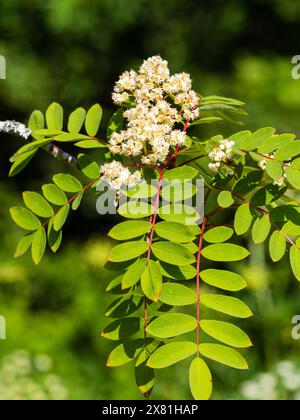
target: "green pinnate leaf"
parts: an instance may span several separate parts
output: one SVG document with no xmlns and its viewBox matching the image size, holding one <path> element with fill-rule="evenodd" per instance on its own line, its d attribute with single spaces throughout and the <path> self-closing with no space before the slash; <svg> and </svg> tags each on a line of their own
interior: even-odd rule
<svg viewBox="0 0 300 420">
<path fill-rule="evenodd" d="M 129 188 L 124 188 L 126 187 L 121 188 L 122 193 L 127 196 L 131 198 L 140 199 L 153 197 L 157 192 L 157 188 L 155 186 L 145 183 L 147 182 L 143 182 L 141 183 L 140 183 L 136 186 Z"/>
<path fill-rule="evenodd" d="M 252 316 L 252 312 L 249 307 L 245 303 L 238 299 L 233 297 L 223 295 L 213 294 L 201 294 L 201 303 L 205 306 L 228 315 L 233 316 L 239 318 L 248 318 Z"/>
<path fill-rule="evenodd" d="M 39 220 L 32 212 L 27 209 L 23 207 L 12 207 L 10 210 L 10 214 L 14 222 L 20 227 L 24 229 L 29 231 L 33 231 L 39 229 L 41 225 L 40 221 Z"/>
<path fill-rule="evenodd" d="M 247 203 L 240 205 L 235 214 L 234 223 L 234 227 L 237 234 L 238 235 L 242 235 L 248 232 L 249 229 L 252 223 L 253 217 L 253 216 L 250 209 L 250 205 Z"/>
<path fill-rule="evenodd" d="M 191 265 L 177 266 L 164 263 L 160 262 L 160 264 L 161 272 L 163 276 L 171 279 L 180 280 L 188 280 L 193 279 L 195 278 L 197 273 L 195 267 Z"/>
<path fill-rule="evenodd" d="M 49 202 L 53 204 L 58 206 L 62 206 L 67 203 L 67 198 L 64 192 L 54 184 L 46 184 L 42 186 L 42 190 L 45 197 Z"/>
<path fill-rule="evenodd" d="M 162 198 L 167 201 L 172 202 L 180 201 L 181 202 L 190 198 L 194 196 L 197 192 L 197 187 L 191 183 L 189 182 L 179 182 L 175 180 L 173 180 L 170 184 L 162 188 L 161 193 Z"/>
<path fill-rule="evenodd" d="M 194 207 L 182 204 L 176 203 L 174 204 L 164 205 L 160 207 L 159 212 L 159 216 L 164 220 L 169 222 L 173 222 L 180 223 L 186 225 L 192 226 L 199 221 L 200 215 Z"/>
<path fill-rule="evenodd" d="M 269 245 L 269 250 L 271 258 L 273 262 L 277 262 L 281 260 L 283 257 L 285 253 L 286 249 L 286 239 L 283 233 L 284 232 L 277 231 L 277 230 L 272 233 L 272 234 L 270 238 Z"/>
<path fill-rule="evenodd" d="M 213 338 L 226 344 L 233 347 L 246 348 L 252 346 L 251 340 L 249 338 L 247 334 L 238 327 L 230 323 L 225 322 L 221 321 L 209 320 L 201 320 L 200 325 L 201 329 L 207 334 Z"/>
<path fill-rule="evenodd" d="M 192 395 L 195 400 L 209 400 L 212 393 L 212 378 L 211 373 L 207 365 L 203 359 L 196 357 L 191 363 L 189 370 L 189 384 Z"/>
<path fill-rule="evenodd" d="M 218 226 L 220 227 L 215 227 L 205 232 L 204 237 L 205 241 L 209 243 L 221 243 L 226 241 L 231 238 L 234 232 L 231 228 L 223 226 Z"/>
<path fill-rule="evenodd" d="M 46 248 L 46 235 L 44 227 L 40 227 L 33 235 L 32 244 L 32 249 L 31 247 L 32 253 L 32 258 L 35 264 L 38 265 L 42 259 L 44 255 Z"/>
<path fill-rule="evenodd" d="M 218 362 L 227 366 L 237 369 L 244 370 L 248 370 L 248 365 L 246 361 L 242 355 L 235 350 L 229 347 L 223 345 L 211 343 L 204 343 L 199 345 L 199 349 L 200 353 L 205 357 Z"/>
<path fill-rule="evenodd" d="M 225 261 L 223 262 L 232 261 L 239 261 L 245 259 L 249 255 L 249 251 L 246 249 L 238 245 L 226 243 L 222 244 L 214 244 L 208 246 L 202 250 L 202 255 L 207 259 L 214 261 Z"/>
<path fill-rule="evenodd" d="M 159 300 L 164 303 L 173 306 L 181 306 L 190 305 L 196 303 L 196 296 L 195 291 L 183 285 L 176 283 L 163 283 L 161 295 Z"/>
<path fill-rule="evenodd" d="M 259 244 L 265 241 L 269 234 L 271 229 L 271 224 L 268 216 L 266 215 L 256 219 L 253 226 L 252 231 L 252 238 L 254 242 L 254 243 Z"/>
<path fill-rule="evenodd" d="M 86 110 L 85 112 L 84 108 L 80 107 L 73 111 L 70 115 L 68 121 L 68 131 L 73 134 L 78 134 L 80 131 L 82 127 L 85 120 L 86 114 Z"/>
<path fill-rule="evenodd" d="M 141 284 L 143 292 L 151 301 L 157 302 L 160 296 L 162 287 L 162 275 L 160 269 L 159 263 L 149 260 L 146 268 L 143 273 L 141 277 Z"/>
<path fill-rule="evenodd" d="M 26 206 L 26 207 L 38 216 L 45 218 L 49 218 L 53 216 L 54 212 L 52 208 L 46 200 L 39 194 L 35 192 L 27 191 L 23 193 L 23 199 Z"/>
<path fill-rule="evenodd" d="M 128 242 L 117 245 L 113 248 L 112 249 L 110 254 L 108 258 L 109 261 L 114 262 L 121 262 L 131 260 L 138 257 L 146 252 L 148 248 L 148 243 L 145 241 L 131 241 L 133 242 Z"/>
<path fill-rule="evenodd" d="M 135 238 L 143 235 L 150 231 L 151 227 L 151 224 L 147 221 L 127 221 L 120 223 L 112 228 L 109 232 L 108 235 L 112 238 L 118 240 L 127 240 Z"/>
<path fill-rule="evenodd" d="M 76 178 L 69 174 L 63 173 L 55 175 L 54 174 L 53 181 L 61 190 L 71 193 L 76 193 L 82 190 L 82 186 L 81 184 Z"/>
<path fill-rule="evenodd" d="M 53 102 L 49 107 L 46 112 L 46 120 L 48 129 L 53 130 L 62 130 L 63 126 L 63 109 L 60 104 Z"/>
<path fill-rule="evenodd" d="M 196 353 L 197 347 L 195 343 L 189 342 L 175 342 L 173 343 L 169 343 L 162 346 L 157 349 L 150 357 L 147 363 L 147 366 L 157 369 L 164 368 L 172 365 L 191 356 Z"/>
<path fill-rule="evenodd" d="M 171 242 L 163 241 L 153 243 L 152 247 L 152 251 L 156 258 L 162 261 L 173 265 L 177 265 L 182 266 L 194 263 L 195 262 L 195 258 L 191 252 L 186 249 L 183 245 Z"/>
<path fill-rule="evenodd" d="M 185 314 L 175 313 L 168 313 L 160 316 L 150 323 L 147 327 L 147 332 L 155 337 L 160 338 L 169 338 L 173 337 L 190 332 L 196 329 L 197 325 L 197 320 L 193 316 Z"/>
<path fill-rule="evenodd" d="M 97 134 L 101 122 L 102 116 L 102 109 L 100 105 L 98 104 L 94 104 L 88 111 L 86 117 L 85 126 L 87 134 L 91 137 L 95 137 Z"/>
</svg>

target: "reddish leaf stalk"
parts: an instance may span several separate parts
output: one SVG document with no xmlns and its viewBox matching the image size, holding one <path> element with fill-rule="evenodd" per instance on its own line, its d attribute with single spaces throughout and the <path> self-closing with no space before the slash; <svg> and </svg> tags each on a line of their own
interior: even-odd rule
<svg viewBox="0 0 300 420">
<path fill-rule="evenodd" d="M 152 216 L 150 218 L 151 228 L 150 232 L 148 236 L 148 241 L 147 260 L 150 260 L 151 255 L 154 232 L 156 221 L 158 213 L 160 197 L 160 193 L 162 188 L 163 176 L 163 169 L 161 166 L 159 169 L 159 178 L 158 183 L 157 192 L 153 206 L 154 207 Z M 146 341 L 147 335 L 146 330 L 148 323 L 148 310 L 147 299 L 145 296 L 144 301 L 144 338 Z"/>
<path fill-rule="evenodd" d="M 205 231 L 207 220 L 208 219 L 204 218 L 202 224 L 202 225 L 199 242 L 197 258 L 197 267 L 196 286 L 197 306 L 196 310 L 197 324 L 196 335 L 197 353 L 198 358 L 199 356 L 200 333 L 200 284 L 201 262 L 201 258 L 203 243 L 203 239 Z"/>
</svg>

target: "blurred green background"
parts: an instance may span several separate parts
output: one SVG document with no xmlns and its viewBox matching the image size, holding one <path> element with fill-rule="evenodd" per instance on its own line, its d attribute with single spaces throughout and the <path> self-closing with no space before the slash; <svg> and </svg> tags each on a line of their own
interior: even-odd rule
<svg viewBox="0 0 300 420">
<path fill-rule="evenodd" d="M 0 19 L 0 54 L 6 57 L 8 79 L 0 81 L 1 120 L 14 119 L 25 122 L 33 108 L 45 109 L 54 100 L 60 102 L 67 111 L 99 101 L 104 108 L 106 120 L 113 110 L 111 95 L 114 82 L 122 71 L 138 66 L 144 58 L 157 53 L 168 60 L 172 71 L 185 71 L 192 74 L 195 89 L 204 95 L 215 94 L 235 97 L 246 102 L 249 115 L 245 120 L 245 127 L 254 129 L 264 126 L 275 126 L 280 131 L 300 133 L 300 82 L 291 78 L 291 57 L 299 53 L 300 3 L 293 0 L 202 0 L 198 2 L 190 0 L 60 0 L 38 1 L 2 0 Z M 9 219 L 8 208 L 20 202 L 21 190 L 37 189 L 63 168 L 45 154 L 39 154 L 25 172 L 14 179 L 7 179 L 9 157 L 21 143 L 20 139 L 2 135 L 0 147 L 0 313 L 7 318 L 7 340 L 0 342 L 0 399 L 128 399 L 141 398 L 135 388 L 131 366 L 110 370 L 105 367 L 105 359 L 114 344 L 99 337 L 105 322 L 104 311 L 111 299 L 104 292 L 110 278 L 103 265 L 111 244 L 104 237 L 114 220 L 96 217 L 94 197 L 87 197 L 83 207 L 68 222 L 61 251 L 55 256 L 48 255 L 39 267 L 34 268 L 28 256 L 16 261 L 12 257 L 20 232 Z M 291 318 L 300 312 L 300 286 L 292 276 L 286 260 L 275 266 L 265 257 L 264 247 L 254 248 L 248 263 L 232 267 L 244 275 L 250 284 L 245 296 L 256 316 L 240 324 L 249 331 L 255 346 L 247 355 L 250 365 L 250 372 L 236 372 L 211 363 L 216 372 L 214 399 L 264 398 L 269 399 L 300 399 L 299 342 L 291 338 Z M 156 399 L 190 398 L 187 388 L 187 364 L 182 363 L 158 374 L 158 383 L 152 395 Z M 205 129 L 198 129 L 197 134 L 204 139 L 208 134 L 231 133 L 240 129 L 236 126 L 222 123 Z"/>
</svg>

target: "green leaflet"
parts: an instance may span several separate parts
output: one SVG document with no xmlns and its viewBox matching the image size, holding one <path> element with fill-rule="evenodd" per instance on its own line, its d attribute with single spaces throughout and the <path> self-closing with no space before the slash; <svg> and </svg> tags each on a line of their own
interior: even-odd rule
<svg viewBox="0 0 300 420">
<path fill-rule="evenodd" d="M 143 273 L 141 277 L 141 284 L 143 292 L 151 301 L 157 302 L 160 296 L 162 287 L 162 275 L 160 269 L 159 263 L 149 260 L 146 268 Z"/>
<path fill-rule="evenodd" d="M 124 297 L 119 297 L 114 301 L 110 304 L 105 313 L 106 317 L 117 318 L 115 319 L 127 317 L 134 313 L 140 308 L 142 304 L 142 300 L 140 297 L 132 296 L 130 298 L 126 298 L 126 296 Z"/>
<path fill-rule="evenodd" d="M 189 383 L 191 392 L 195 400 L 209 400 L 212 393 L 212 378 L 211 373 L 206 363 L 201 358 L 197 357 L 191 363 L 189 370 Z"/>
<path fill-rule="evenodd" d="M 40 227 L 34 234 L 33 236 L 32 243 L 32 249 L 31 247 L 33 263 L 34 262 L 37 266 L 39 264 L 42 259 L 45 252 L 46 246 L 46 235 L 44 227 Z"/>
<path fill-rule="evenodd" d="M 98 140 L 85 140 L 77 142 L 75 144 L 76 147 L 84 149 L 98 149 L 107 147 L 106 145 L 102 143 Z"/>
<path fill-rule="evenodd" d="M 251 212 L 249 204 L 245 203 L 240 206 L 237 210 L 235 214 L 234 223 L 234 228 L 237 234 L 238 235 L 242 235 L 246 233 L 249 229 L 251 225 L 253 217 L 252 213 Z"/>
<path fill-rule="evenodd" d="M 9 173 L 9 177 L 11 177 L 15 176 L 21 172 L 28 164 L 35 155 L 37 153 L 37 149 L 34 149 L 30 151 L 22 154 L 17 158 L 16 159 L 10 169 Z"/>
<path fill-rule="evenodd" d="M 147 332 L 155 337 L 160 338 L 169 338 L 173 337 L 195 330 L 197 326 L 197 320 L 193 316 L 185 314 L 173 313 L 169 313 L 160 316 L 150 323 L 147 327 Z"/>
<path fill-rule="evenodd" d="M 81 108 L 78 108 L 70 114 L 68 121 L 68 131 L 73 134 L 78 134 L 80 131 L 82 127 L 85 120 L 86 114 L 86 112 L 84 108 L 80 107 Z"/>
<path fill-rule="evenodd" d="M 127 240 L 141 236 L 145 234 L 151 230 L 151 224 L 147 221 L 125 221 L 115 226 L 109 231 L 108 236 L 109 236 L 114 239 L 119 240 Z"/>
<path fill-rule="evenodd" d="M 109 257 L 108 258 L 109 261 L 114 262 L 118 262 L 127 261 L 138 257 L 143 254 L 147 251 L 148 245 L 146 241 L 131 241 L 133 242 L 128 242 L 117 245 L 113 248 L 112 249 Z"/>
<path fill-rule="evenodd" d="M 144 349 L 138 358 L 135 369 L 135 377 L 136 383 L 140 391 L 144 396 L 144 397 L 148 398 L 154 386 L 155 382 L 155 371 L 151 368 L 146 365 L 149 357 L 148 352 L 148 348 Z"/>
<path fill-rule="evenodd" d="M 181 306 L 194 304 L 196 301 L 196 296 L 195 292 L 191 289 L 183 285 L 175 283 L 163 283 L 161 295 L 159 300 L 162 302 L 172 306 Z"/>
<path fill-rule="evenodd" d="M 270 177 L 274 180 L 275 180 L 279 179 L 282 175 L 282 167 L 281 163 L 275 160 L 268 160 L 266 163 L 266 171 Z"/>
<path fill-rule="evenodd" d="M 253 134 L 249 134 L 249 132 L 245 132 L 239 133 L 234 137 L 230 137 L 230 139 L 234 139 L 235 143 L 235 147 L 242 149 L 253 150 L 261 146 L 261 145 L 265 143 L 263 142 L 275 133 L 275 129 L 270 127 L 265 127 L 267 128 L 262 128 L 258 130 L 254 133 Z M 242 134 L 239 137 L 238 134 Z"/>
<path fill-rule="evenodd" d="M 300 154 L 300 142 L 299 140 L 297 141 L 292 141 L 289 143 L 285 145 L 276 152 L 274 156 L 275 159 L 281 161 L 285 161 L 290 159 Z"/>
<path fill-rule="evenodd" d="M 65 173 L 60 173 L 62 174 L 58 174 L 53 177 L 53 182 L 62 190 L 66 192 L 72 193 L 76 193 L 82 190 L 82 188 L 83 188 L 81 184 L 77 179 L 70 175 Z"/>
<path fill-rule="evenodd" d="M 298 190 L 299 188 L 300 190 L 300 170 L 289 167 L 288 167 L 286 168 L 285 169 L 285 173 L 288 181 L 291 185 L 293 187 Z"/>
<path fill-rule="evenodd" d="M 121 366 L 128 363 L 134 359 L 141 351 L 144 345 L 144 340 L 141 339 L 137 340 L 126 342 L 117 346 L 110 354 L 107 361 L 107 367 L 116 367 Z"/>
<path fill-rule="evenodd" d="M 254 243 L 259 244 L 265 241 L 269 234 L 271 229 L 271 224 L 269 220 L 269 217 L 265 215 L 261 217 L 256 219 L 253 225 L 252 232 L 252 238 L 254 242 Z"/>
<path fill-rule="evenodd" d="M 246 361 L 240 353 L 233 349 L 220 344 L 208 343 L 200 344 L 199 349 L 200 353 L 205 357 L 213 360 L 236 369 L 244 370 L 248 370 L 248 365 Z"/>
<path fill-rule="evenodd" d="M 300 226 L 290 221 L 289 221 L 285 223 L 282 229 L 282 233 L 283 232 L 288 235 L 293 236 L 295 235 L 296 236 L 300 235 Z"/>
<path fill-rule="evenodd" d="M 270 137 L 263 142 L 258 149 L 258 152 L 264 154 L 273 152 L 273 151 L 278 149 L 288 143 L 295 139 L 295 135 L 293 134 L 275 134 Z"/>
<path fill-rule="evenodd" d="M 204 236 L 204 240 L 209 243 L 221 243 L 226 241 L 231 238 L 234 232 L 231 228 L 223 226 L 218 226 L 220 227 L 215 227 L 205 232 Z"/>
<path fill-rule="evenodd" d="M 203 331 L 210 336 L 230 346 L 241 348 L 246 348 L 252 346 L 251 341 L 246 333 L 239 328 L 232 324 L 225 322 L 221 321 L 209 320 L 200 320 L 200 326 Z"/>
<path fill-rule="evenodd" d="M 182 266 L 194 263 L 195 262 L 195 258 L 191 252 L 187 250 L 184 246 L 173 242 L 162 241 L 153 243 L 152 247 L 152 251 L 155 256 L 160 260 L 169 264 Z"/>
<path fill-rule="evenodd" d="M 210 308 L 223 313 L 229 315 L 240 318 L 248 318 L 253 315 L 251 310 L 245 303 L 238 299 L 229 296 L 213 294 L 202 294 L 200 299 L 202 304 Z"/>
<path fill-rule="evenodd" d="M 201 272 L 201 277 L 203 281 L 212 286 L 217 287 L 224 290 L 231 291 L 235 292 L 244 289 L 247 285 L 246 281 L 239 275 L 235 273 L 229 271 L 216 269 L 208 269 Z"/>
<path fill-rule="evenodd" d="M 149 217 L 154 211 L 154 207 L 144 202 L 136 201 L 131 201 L 126 203 L 125 203 L 119 207 L 118 212 L 120 215 L 126 218 L 142 218 Z"/>
<path fill-rule="evenodd" d="M 48 233 L 47 231 L 48 241 L 49 246 L 54 254 L 55 253 L 58 251 L 62 241 L 62 231 L 55 231 L 53 227 L 53 223 L 54 219 L 53 218 L 49 221 L 48 226 Z"/>
<path fill-rule="evenodd" d="M 285 253 L 286 249 L 286 239 L 283 233 L 279 231 L 275 230 L 277 231 L 274 231 L 270 238 L 269 245 L 269 250 L 271 258 L 273 262 L 277 262 L 281 260 L 283 257 Z"/>
<path fill-rule="evenodd" d="M 46 112 L 46 120 L 48 129 L 53 130 L 62 130 L 63 126 L 63 109 L 60 104 L 53 102 L 48 108 Z"/>
<path fill-rule="evenodd" d="M 17 246 L 14 256 L 16 258 L 18 258 L 25 254 L 28 250 L 31 247 L 34 234 L 35 233 L 31 233 L 31 234 L 25 236 L 21 238 Z"/>
<path fill-rule="evenodd" d="M 213 261 L 239 261 L 245 258 L 249 255 L 249 251 L 242 247 L 234 244 L 225 243 L 223 244 L 216 244 L 210 245 L 202 250 L 202 255 L 206 258 Z"/>
<path fill-rule="evenodd" d="M 133 263 L 127 270 L 124 275 L 122 281 L 122 289 L 126 289 L 131 287 L 135 285 L 140 279 L 142 275 L 145 270 L 147 262 L 148 261 L 144 258 L 145 259 L 138 260 Z"/>
<path fill-rule="evenodd" d="M 123 194 L 131 198 L 137 198 L 135 199 L 142 198 L 149 198 L 154 196 L 157 192 L 157 188 L 145 182 L 144 182 L 132 188 L 128 189 L 122 188 L 121 190 Z"/>
<path fill-rule="evenodd" d="M 156 224 L 155 229 L 156 234 L 162 238 L 170 240 L 177 243 L 186 243 L 194 240 L 195 236 L 191 228 L 182 224 L 174 222 L 168 222 L 164 221 Z"/>
<path fill-rule="evenodd" d="M 94 104 L 88 111 L 86 116 L 85 125 L 86 130 L 87 134 L 91 137 L 95 137 L 97 135 L 102 117 L 102 109 L 100 105 L 98 104 Z"/>
<path fill-rule="evenodd" d="M 172 202 L 180 201 L 181 202 L 190 198 L 194 196 L 197 192 L 197 188 L 196 186 L 192 184 L 187 182 L 183 182 L 181 183 L 172 181 L 172 183 L 162 188 L 161 193 L 162 198 L 167 201 Z"/>
<path fill-rule="evenodd" d="M 191 265 L 177 266 L 171 265 L 164 263 L 160 262 L 160 266 L 162 275 L 165 277 L 176 280 L 187 280 L 195 278 L 197 273 L 195 267 Z"/>
<path fill-rule="evenodd" d="M 192 225 L 199 221 L 200 216 L 198 212 L 194 208 L 187 205 L 179 204 L 172 204 L 168 205 L 165 205 L 159 208 L 159 215 L 163 220 L 171 222 L 175 222 L 180 223 L 186 225 Z"/>
<path fill-rule="evenodd" d="M 292 270 L 297 280 L 300 281 L 300 249 L 298 248 L 299 247 L 295 245 L 290 248 L 290 262 Z"/>
<path fill-rule="evenodd" d="M 120 108 L 113 114 L 108 124 L 107 133 L 107 138 L 110 138 L 113 132 L 120 132 L 123 126 L 123 112 L 124 112 L 122 108 Z"/>
<path fill-rule="evenodd" d="M 100 170 L 99 164 L 89 157 L 88 155 L 84 154 L 79 154 L 77 159 L 78 163 L 79 166 L 82 172 L 87 178 L 91 179 L 95 179 L 99 176 Z"/>
<path fill-rule="evenodd" d="M 223 191 L 219 193 L 217 201 L 218 201 L 218 205 L 223 208 L 227 208 L 231 206 L 234 202 L 234 200 L 230 191 Z"/>
<path fill-rule="evenodd" d="M 54 217 L 53 222 L 53 227 L 55 231 L 57 231 L 61 230 L 67 219 L 70 209 L 70 205 L 68 204 L 66 204 L 58 211 Z"/>
<path fill-rule="evenodd" d="M 25 208 L 21 207 L 14 207 L 10 208 L 10 214 L 14 222 L 20 227 L 26 230 L 31 231 L 38 230 L 41 225 L 41 224 L 38 218 L 31 212 Z"/>
<path fill-rule="evenodd" d="M 198 175 L 198 171 L 194 168 L 189 166 L 181 166 L 183 167 L 178 167 L 164 172 L 164 180 L 167 181 L 171 181 L 175 180 L 181 182 L 189 181 L 193 179 Z"/>
<path fill-rule="evenodd" d="M 127 317 L 114 321 L 106 326 L 103 330 L 101 334 L 104 338 L 114 341 L 119 341 L 126 340 L 133 335 L 139 332 L 143 326 L 143 319 L 136 317 Z"/>
<path fill-rule="evenodd" d="M 58 206 L 62 206 L 67 203 L 67 198 L 64 192 L 54 184 L 46 184 L 42 186 L 42 190 L 45 197 L 49 202 L 53 204 Z"/>
<path fill-rule="evenodd" d="M 196 353 L 197 347 L 195 343 L 189 342 L 175 342 L 173 343 L 169 343 L 162 346 L 157 349 L 150 357 L 147 363 L 147 366 L 158 369 L 167 367 L 172 365 L 191 356 Z"/>
<path fill-rule="evenodd" d="M 40 139 L 40 136 L 36 136 L 34 132 L 36 130 L 43 129 L 45 125 L 45 120 L 44 116 L 42 112 L 38 110 L 34 110 L 30 116 L 28 123 L 28 126 L 33 133 L 32 132 L 32 137 L 36 139 Z"/>
<path fill-rule="evenodd" d="M 49 218 L 53 216 L 54 212 L 52 208 L 46 200 L 39 194 L 35 192 L 27 191 L 23 193 L 23 199 L 26 206 L 26 207 L 38 216 L 45 218 Z"/>
</svg>

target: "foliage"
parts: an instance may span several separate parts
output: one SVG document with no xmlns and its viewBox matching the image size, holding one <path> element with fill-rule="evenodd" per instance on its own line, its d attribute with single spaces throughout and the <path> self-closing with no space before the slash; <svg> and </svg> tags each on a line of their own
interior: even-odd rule
<svg viewBox="0 0 300 420">
<path fill-rule="evenodd" d="M 249 348 L 253 344 L 247 334 L 232 322 L 215 319 L 202 319 L 200 310 L 201 305 L 234 318 L 249 318 L 253 313 L 241 299 L 217 293 L 201 294 L 201 281 L 222 290 L 235 292 L 245 288 L 246 282 L 241 276 L 225 269 L 223 264 L 244 260 L 250 252 L 241 245 L 238 236 L 244 235 L 251 229 L 254 244 L 264 243 L 270 235 L 269 250 L 272 261 L 280 261 L 289 245 L 290 264 L 295 277 L 300 280 L 299 237 L 294 228 L 300 226 L 299 203 L 292 198 L 293 192 L 298 189 L 300 144 L 292 134 L 275 134 L 275 129 L 268 127 L 253 132 L 241 130 L 225 140 L 221 134 L 203 141 L 196 137 L 188 138 L 185 149 L 175 145 L 168 159 L 155 165 L 143 165 L 133 159 L 131 164 L 142 171 L 145 179 L 150 181 L 146 171 L 150 169 L 156 181 L 155 188 L 146 193 L 140 190 L 134 194 L 134 200 L 118 208 L 119 214 L 126 219 L 112 229 L 108 235 L 121 242 L 113 247 L 108 258 L 107 268 L 117 274 L 106 289 L 115 295 L 115 299 L 109 306 L 105 314 L 113 320 L 104 329 L 103 336 L 118 343 L 108 357 L 107 366 L 116 368 L 133 361 L 137 385 L 144 396 L 149 396 L 155 383 L 155 369 L 162 369 L 190 357 L 189 379 L 192 396 L 197 399 L 208 399 L 212 391 L 212 376 L 205 359 L 212 360 L 224 365 L 241 370 L 249 368 L 244 356 L 238 349 Z M 43 195 L 26 191 L 23 196 L 25 207 L 11 207 L 11 216 L 17 225 L 29 232 L 18 244 L 16 256 L 22 256 L 30 247 L 33 260 L 37 265 L 44 255 L 47 241 L 53 253 L 58 250 L 62 237 L 61 231 L 67 219 L 71 206 L 74 211 L 79 207 L 83 194 L 99 182 L 100 163 L 89 159 L 88 153 L 78 156 L 78 169 L 90 180 L 85 186 L 73 175 L 62 173 L 54 175 L 53 183 L 42 186 Z M 105 149 L 108 144 L 96 137 L 102 114 L 101 107 L 95 104 L 87 113 L 80 107 L 69 116 L 68 131 L 63 131 L 63 108 L 54 102 L 48 109 L 45 116 L 39 111 L 34 111 L 30 118 L 29 125 L 34 140 L 19 149 L 12 158 L 11 176 L 17 174 L 37 151 L 53 142 L 73 142 L 75 147 Z M 193 122 L 186 121 L 182 130 L 185 134 L 190 125 L 215 122 L 232 114 L 243 114 L 243 103 L 232 99 L 214 96 L 206 97 L 199 96 L 201 117 Z M 203 179 L 206 213 L 202 214 L 201 209 L 179 204 L 176 192 L 185 183 L 196 178 Z M 233 225 L 225 226 L 215 223 L 221 213 L 234 210 Z M 120 129 L 118 110 L 109 123 L 108 140 Z M 179 307 L 195 305 L 195 315 L 185 314 Z M 192 289 L 180 283 L 195 277 L 195 283 Z M 168 197 L 171 204 L 167 213 L 162 198 Z M 216 262 L 215 268 L 202 269 L 208 261 Z M 165 192 L 176 181 L 173 195 Z M 124 166 L 129 166 L 128 159 L 120 157 Z M 112 158 L 106 148 L 105 155 L 109 162 Z M 79 133 L 84 123 L 87 134 Z M 193 197 L 197 192 L 196 188 L 189 193 Z M 128 102 L 128 109 L 134 105 Z M 211 338 L 221 343 L 211 342 Z"/>
</svg>

